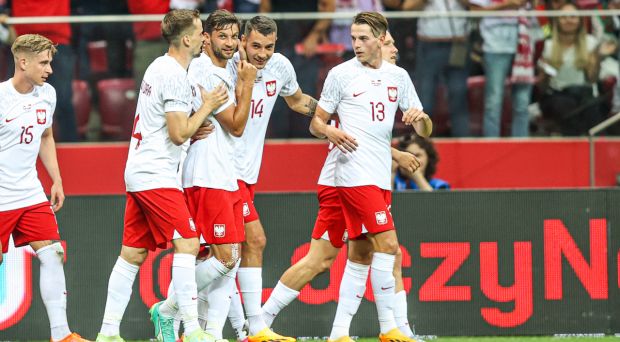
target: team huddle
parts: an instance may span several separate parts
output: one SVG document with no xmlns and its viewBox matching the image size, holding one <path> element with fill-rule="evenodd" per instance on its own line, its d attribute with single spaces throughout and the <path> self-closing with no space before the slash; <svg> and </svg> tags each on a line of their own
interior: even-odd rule
<svg viewBox="0 0 620 342">
<path fill-rule="evenodd" d="M 183 326 L 182 342 L 222 341 L 222 329 L 228 316 L 240 342 L 296 341 L 273 332 L 271 326 L 278 313 L 298 296 L 300 290 L 317 275 L 328 270 L 343 245 L 348 243 L 348 257 L 340 289 L 338 305 L 329 341 L 350 342 L 349 326 L 360 304 L 369 275 L 377 309 L 381 341 L 416 341 L 407 319 L 407 302 L 401 275 L 400 250 L 391 213 L 391 167 L 393 162 L 413 172 L 421 165 L 413 155 L 391 148 L 391 133 L 398 108 L 403 112 L 403 121 L 425 138 L 433 131 L 430 118 L 424 113 L 408 72 L 395 65 L 397 50 L 387 28 L 387 20 L 377 12 L 357 13 L 350 30 L 355 56 L 330 70 L 318 101 L 300 90 L 294 68 L 286 57 L 276 52 L 277 24 L 266 16 L 256 16 L 242 25 L 235 15 L 221 9 L 210 14 L 203 25 L 196 10 L 172 10 L 161 22 L 162 35 L 169 43 L 168 53 L 154 60 L 143 75 L 125 172 L 126 200 L 122 248 L 110 275 L 105 311 L 97 342 L 122 341 L 119 329 L 139 269 L 149 251 L 173 245 L 172 278 L 167 298 L 149 309 L 157 341 L 177 342 L 181 321 Z M 45 83 L 56 48 L 46 37 L 29 34 L 18 37 L 12 47 L 16 76 L 0 84 L 0 243 L 5 254 L 11 234 L 16 246 L 31 245 L 41 262 L 41 294 L 50 320 L 51 341 L 86 341 L 68 328 L 66 316 L 66 290 L 63 267 L 63 251 L 54 214 L 63 205 L 64 197 L 51 128 L 56 99 L 54 88 Z M 319 138 L 327 138 L 331 144 L 318 182 L 319 209 L 308 254 L 284 273 L 266 303 L 262 305 L 262 267 L 266 236 L 253 202 L 268 124 L 278 94 L 293 111 L 311 117 L 310 133 Z M 45 196 L 34 166 L 38 154 L 53 181 L 50 202 Z"/>
</svg>

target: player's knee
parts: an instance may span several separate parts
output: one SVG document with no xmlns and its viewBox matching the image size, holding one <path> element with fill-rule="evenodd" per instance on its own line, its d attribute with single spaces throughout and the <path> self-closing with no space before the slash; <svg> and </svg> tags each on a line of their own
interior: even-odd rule
<svg viewBox="0 0 620 342">
<path fill-rule="evenodd" d="M 370 265 L 372 260 L 372 252 L 368 253 L 350 253 L 348 256 L 348 260 L 355 263 L 365 265 Z"/>
<path fill-rule="evenodd" d="M 376 251 L 377 252 L 389 254 L 394 255 L 396 256 L 400 250 L 400 247 L 398 242 L 397 239 L 386 239 L 380 243 Z"/>
<path fill-rule="evenodd" d="M 239 244 L 232 244 L 229 250 L 225 251 L 220 257 L 220 261 L 223 265 L 229 269 L 233 269 L 240 259 L 240 249 Z"/>
<path fill-rule="evenodd" d="M 124 260 L 133 265 L 142 265 L 142 264 L 145 260 L 148 254 L 147 250 L 145 249 L 143 250 L 135 250 L 131 252 L 121 251 L 121 256 Z"/>
<path fill-rule="evenodd" d="M 246 239 L 246 243 L 248 251 L 249 252 L 257 252 L 261 253 L 265 249 L 267 240 L 265 235 L 263 234 L 258 234 L 255 236 L 247 236 Z"/>
<path fill-rule="evenodd" d="M 319 265 L 320 269 L 319 273 L 322 273 L 328 271 L 331 267 L 335 259 L 336 258 L 326 257 L 321 261 Z"/>
</svg>

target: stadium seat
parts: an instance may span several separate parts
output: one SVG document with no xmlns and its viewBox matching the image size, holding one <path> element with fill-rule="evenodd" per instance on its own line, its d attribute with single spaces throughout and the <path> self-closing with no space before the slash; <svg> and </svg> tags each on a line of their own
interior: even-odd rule
<svg viewBox="0 0 620 342">
<path fill-rule="evenodd" d="M 97 83 L 97 89 L 99 97 L 99 111 L 101 118 L 101 123 L 102 133 L 106 138 L 114 140 L 128 140 L 131 134 L 133 119 L 135 114 L 137 99 L 135 84 L 134 80 L 130 78 L 125 78 L 121 79 L 108 79 L 102 80 Z"/>
<path fill-rule="evenodd" d="M 72 102 L 76 117 L 76 121 L 78 132 L 81 137 L 84 137 L 88 129 L 88 125 L 90 117 L 91 107 L 91 102 L 92 98 L 90 89 L 87 81 L 74 79 L 72 82 L 72 87 L 73 91 Z"/>
<path fill-rule="evenodd" d="M 94 41 L 88 43 L 87 47 L 88 55 L 89 59 L 90 69 L 92 73 L 104 73 L 108 72 L 107 47 L 107 41 Z"/>
</svg>

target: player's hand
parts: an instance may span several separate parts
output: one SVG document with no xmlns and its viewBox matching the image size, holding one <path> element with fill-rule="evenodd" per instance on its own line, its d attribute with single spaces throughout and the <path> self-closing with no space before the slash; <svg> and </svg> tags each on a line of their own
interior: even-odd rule
<svg viewBox="0 0 620 342">
<path fill-rule="evenodd" d="M 430 122 L 430 117 L 425 113 L 422 110 L 411 108 L 409 109 L 403 113 L 402 121 L 407 125 L 411 125 L 417 122 L 420 122 L 424 120 L 429 120 Z"/>
<path fill-rule="evenodd" d="M 421 164 L 419 159 L 411 153 L 407 152 L 399 151 L 399 153 L 395 156 L 395 160 L 399 167 L 407 171 L 411 174 L 415 173 L 419 169 Z"/>
<path fill-rule="evenodd" d="M 228 93 L 226 87 L 223 82 L 210 92 L 207 92 L 202 86 L 198 85 L 201 94 L 201 98 L 203 102 L 203 106 L 208 106 L 211 108 L 215 109 L 226 103 L 228 100 Z"/>
<path fill-rule="evenodd" d="M 207 138 L 210 134 L 214 132 L 215 128 L 213 124 L 210 120 L 206 120 L 198 129 L 195 134 L 191 137 L 191 141 L 201 140 Z"/>
<path fill-rule="evenodd" d="M 237 65 L 237 73 L 240 80 L 245 83 L 252 84 L 252 86 L 256 78 L 257 72 L 257 70 L 255 66 L 248 62 L 244 60 L 240 60 Z"/>
<path fill-rule="evenodd" d="M 58 212 L 63 206 L 65 197 L 63 188 L 61 180 L 53 184 L 51 188 L 51 196 L 50 201 L 54 212 Z"/>
<path fill-rule="evenodd" d="M 343 131 L 330 125 L 328 125 L 326 129 L 325 134 L 328 140 L 335 145 L 338 149 L 344 153 L 356 151 L 358 144 L 355 138 L 354 138 Z"/>
<path fill-rule="evenodd" d="M 0 14 L 0 24 L 6 24 L 7 20 L 8 22 L 9 16 L 5 14 Z"/>
</svg>

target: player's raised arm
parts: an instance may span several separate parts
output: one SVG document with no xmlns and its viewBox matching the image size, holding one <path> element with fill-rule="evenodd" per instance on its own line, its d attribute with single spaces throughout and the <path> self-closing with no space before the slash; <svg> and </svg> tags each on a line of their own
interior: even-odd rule
<svg viewBox="0 0 620 342">
<path fill-rule="evenodd" d="M 254 66 L 246 61 L 242 60 L 237 63 L 237 73 L 238 77 L 235 89 L 235 93 L 237 102 L 236 106 L 231 106 L 220 113 L 216 117 L 219 123 L 232 135 L 239 138 L 243 133 L 249 116 L 250 106 L 254 84 L 256 78 L 257 70 Z"/>
<path fill-rule="evenodd" d="M 410 108 L 403 113 L 402 121 L 407 125 L 412 125 L 418 135 L 427 138 L 431 135 L 433 126 L 430 117 L 426 113 L 419 109 L 414 108 Z"/>
<path fill-rule="evenodd" d="M 46 128 L 42 135 L 39 156 L 48 174 L 52 181 L 52 185 L 50 191 L 51 196 L 50 201 L 54 212 L 56 212 L 62 208 L 65 197 L 56 154 L 55 143 L 53 136 L 52 128 Z"/>
<path fill-rule="evenodd" d="M 289 107 L 291 109 L 301 114 L 306 116 L 313 117 L 315 113 L 318 101 L 311 96 L 304 93 L 302 93 L 301 89 L 298 89 L 293 95 L 284 97 L 284 99 Z"/>
<path fill-rule="evenodd" d="M 222 83 L 211 92 L 206 92 L 203 88 L 199 86 L 199 91 L 201 92 L 202 106 L 192 116 L 188 118 L 186 113 L 182 111 L 174 111 L 166 112 L 166 121 L 170 138 L 175 145 L 181 145 L 194 134 L 203 123 L 208 115 L 228 100 L 228 96 L 225 87 Z"/>
</svg>

